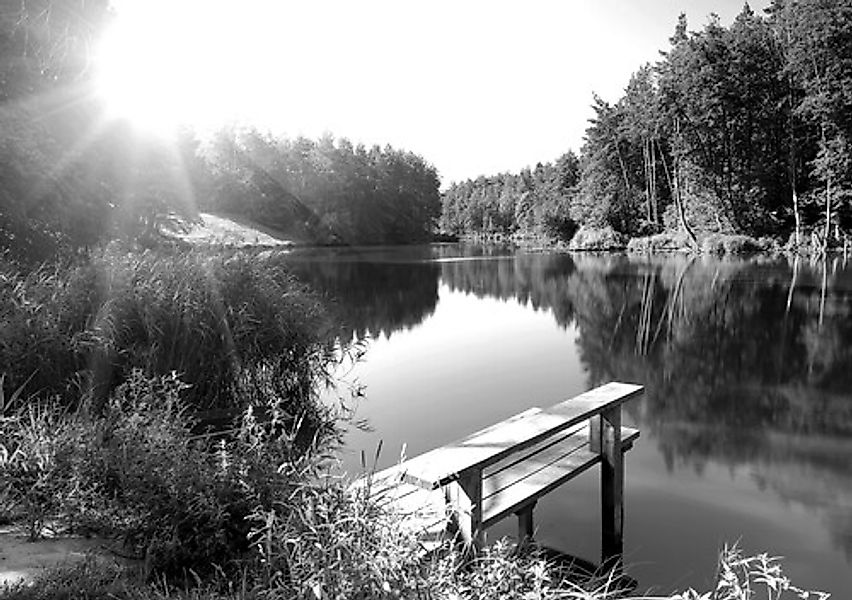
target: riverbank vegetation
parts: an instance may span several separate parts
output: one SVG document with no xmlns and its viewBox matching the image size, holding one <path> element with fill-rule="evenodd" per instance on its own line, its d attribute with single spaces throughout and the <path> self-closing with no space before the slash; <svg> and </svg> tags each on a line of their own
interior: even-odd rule
<svg viewBox="0 0 852 600">
<path fill-rule="evenodd" d="M 0 590 L 7 599 L 76 598 L 397 598 L 555 598 L 605 600 L 629 597 L 629 590 L 607 574 L 579 574 L 568 565 L 536 551 L 522 552 L 500 541 L 472 560 L 463 557 L 449 537 L 439 549 L 426 554 L 405 518 L 382 510 L 362 491 L 354 491 L 330 469 L 327 449 L 332 438 L 315 437 L 307 451 L 295 444 L 296 430 L 273 418 L 263 423 L 246 410 L 235 432 L 216 439 L 195 435 L 180 396 L 186 387 L 174 376 L 150 378 L 137 371 L 113 392 L 100 414 L 85 409 L 69 413 L 47 404 L 29 403 L 0 415 L 0 431 L 3 435 L 0 472 L 11 485 L 3 492 L 3 506 L 25 519 L 33 536 L 46 526 L 57 531 L 85 529 L 114 539 L 125 566 L 102 554 L 46 572 L 32 581 Z M 807 597 L 784 576 L 777 561 L 766 556 L 746 557 L 735 547 L 723 550 L 713 591 L 703 595 L 691 590 L 670 598 L 691 599 L 747 600 L 752 590 L 764 589 L 778 599 L 796 597 L 827 598 L 817 592 Z"/>
<path fill-rule="evenodd" d="M 326 332 L 330 324 L 318 298 L 284 269 L 281 258 L 273 254 L 133 249 L 116 244 L 83 258 L 61 264 L 45 264 L 31 272 L 23 272 L 8 264 L 0 264 L 0 371 L 7 396 L 15 390 L 57 399 L 62 405 L 74 407 L 81 396 L 89 396 L 98 405 L 136 368 L 153 377 L 177 371 L 189 388 L 184 396 L 194 409 L 234 408 L 264 404 L 286 397 L 301 413 L 313 405 L 310 396 L 314 383 L 333 359 Z"/>
<path fill-rule="evenodd" d="M 46 574 L 32 585 L 20 585 L 6 592 L 8 598 L 88 597 L 93 598 L 244 598 L 407 597 L 430 598 L 624 598 L 606 578 L 565 578 L 561 565 L 538 554 L 515 554 L 513 547 L 499 542 L 473 564 L 463 562 L 448 539 L 438 553 L 425 554 L 406 519 L 387 513 L 351 488 L 335 469 L 334 453 L 339 441 L 338 414 L 316 403 L 315 388 L 326 377 L 321 367 L 314 370 L 304 404 L 292 402 L 298 392 L 265 388 L 264 404 L 241 411 L 223 435 L 201 435 L 193 410 L 204 401 L 193 390 L 208 384 L 198 378 L 189 387 L 179 374 L 158 371 L 157 362 L 133 358 L 156 356 L 165 339 L 152 334 L 168 321 L 162 319 L 134 341 L 118 345 L 128 360 L 100 402 L 93 386 L 63 387 L 39 395 L 39 387 L 5 388 L 0 417 L 0 507 L 4 518 L 24 523 L 33 537 L 49 532 L 100 535 L 130 565 L 119 568 L 109 554 Z M 122 280 L 121 268 L 133 274 L 165 271 L 216 298 L 226 320 L 234 330 L 245 329 L 228 315 L 239 306 L 247 322 L 274 323 L 252 307 L 265 306 L 265 293 L 250 286 L 252 268 L 271 270 L 276 266 L 262 255 L 129 254 L 111 248 L 96 264 L 113 263 L 113 279 Z M 617 332 L 616 345 L 605 354 L 617 357 L 620 340 L 646 340 L 630 327 L 646 309 L 629 304 L 622 326 L 612 326 L 622 300 L 607 298 L 626 284 L 615 269 L 586 273 L 580 268 L 568 279 L 568 291 L 558 289 L 553 269 L 540 273 L 553 295 L 531 297 L 537 305 L 568 301 L 583 333 L 600 321 L 600 330 Z M 725 553 L 715 594 L 682 593 L 681 598 L 745 598 L 743 590 L 775 583 L 779 598 L 798 597 L 776 563 L 765 558 Z M 14 302 L 2 303 L 27 312 L 18 321 L 40 322 L 36 316 L 63 314 L 54 306 L 71 306 L 81 288 L 41 279 L 38 271 L 32 281 L 10 279 Z M 482 268 L 501 276 L 510 272 L 483 261 L 445 263 L 442 267 L 449 286 L 496 294 L 537 278 L 525 273 L 512 282 L 491 281 Z M 144 299 L 149 287 L 160 291 L 162 300 L 144 302 L 172 321 L 189 320 L 200 335 L 213 326 L 200 304 L 185 312 L 187 290 L 179 294 L 161 274 L 136 286 Z M 664 327 L 661 339 L 642 347 L 649 357 L 691 319 L 680 320 L 670 301 L 654 302 L 647 328 Z M 282 274 L 285 286 L 284 318 L 304 303 L 315 311 L 311 295 Z M 239 280 L 243 295 L 234 300 L 190 275 L 200 273 L 228 288 L 228 265 L 245 278 Z M 684 274 L 664 272 L 655 282 L 667 290 L 680 288 Z M 575 281 L 582 276 L 602 278 L 591 295 L 580 295 Z M 17 336 L 21 345 L 46 336 L 38 330 Z M 25 291 L 61 290 L 47 299 Z M 597 356 L 595 348 L 582 341 L 585 357 Z M 246 351 L 244 365 L 263 360 Z M 725 295 L 728 280 L 720 276 L 717 288 Z M 754 339 L 750 328 L 738 327 L 743 336 Z M 235 335 L 234 355 L 245 347 Z M 699 286 L 694 298 L 710 298 Z M 554 256 L 555 261 L 571 261 L 569 256 Z M 57 347 L 69 344 L 54 336 Z M 593 365 L 596 378 L 606 376 Z"/>
<path fill-rule="evenodd" d="M 641 66 L 632 76 L 622 97 L 613 103 L 595 96 L 594 112 L 579 159 L 568 153 L 554 164 L 540 164 L 517 175 L 505 174 L 453 184 L 443 196 L 442 229 L 455 234 L 550 235 L 567 242 L 577 227 L 607 228 L 632 239 L 663 233 L 677 236 L 678 247 L 699 249 L 707 235 L 769 236 L 792 250 L 809 247 L 818 252 L 847 245 L 852 224 L 852 100 L 852 67 L 847 59 L 852 52 L 852 7 L 847 3 L 774 0 L 763 17 L 746 6 L 730 26 L 724 27 L 714 15 L 700 31 L 690 31 L 684 16 L 678 22 L 668 48 L 656 64 Z M 558 228 L 542 227 L 550 215 L 560 215 Z M 743 249 L 737 241 L 730 250 Z M 574 247 L 588 247 L 576 240 Z"/>
<path fill-rule="evenodd" d="M 98 35 L 113 16 L 107 0 L 80 2 L 60 1 L 45 3 L 32 0 L 4 8 L 0 20 L 0 254 L 20 264 L 34 265 L 44 260 L 80 253 L 115 238 L 139 240 L 148 247 L 160 244 L 163 228 L 195 220 L 199 211 L 218 211 L 256 221 L 300 242 L 325 244 L 408 243 L 430 240 L 440 208 L 439 181 L 435 168 L 416 154 L 386 146 L 369 148 L 327 135 L 318 140 L 278 137 L 252 129 L 229 126 L 205 135 L 184 129 L 169 135 L 155 135 L 111 117 L 98 95 L 91 62 Z"/>
</svg>

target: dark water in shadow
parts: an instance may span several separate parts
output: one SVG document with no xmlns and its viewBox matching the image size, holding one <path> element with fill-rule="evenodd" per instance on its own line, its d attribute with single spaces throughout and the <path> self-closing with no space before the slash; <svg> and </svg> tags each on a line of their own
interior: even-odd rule
<svg viewBox="0 0 852 600">
<path fill-rule="evenodd" d="M 545 407 L 611 379 L 645 384 L 646 397 L 626 407 L 626 420 L 641 429 L 642 436 L 627 458 L 625 551 L 631 575 L 656 592 L 711 585 L 717 551 L 726 542 L 740 541 L 746 550 L 785 556 L 785 571 L 797 585 L 831 591 L 835 598 L 852 597 L 852 266 L 837 260 L 819 263 L 720 261 L 704 259 L 536 254 L 448 245 L 415 248 L 325 251 L 293 255 L 293 267 L 300 276 L 332 297 L 345 328 L 341 336 L 366 340 L 366 358 L 348 374 L 367 386 L 357 414 L 371 424 L 372 432 L 353 431 L 348 438 L 347 468 L 358 470 L 360 449 L 370 457 L 383 439 L 379 468 L 396 462 L 402 446 L 410 457 L 536 405 Z M 594 470 L 546 497 L 536 510 L 539 541 L 592 560 L 599 554 L 598 474 Z M 490 536 L 514 533 L 510 521 L 489 531 Z"/>
</svg>

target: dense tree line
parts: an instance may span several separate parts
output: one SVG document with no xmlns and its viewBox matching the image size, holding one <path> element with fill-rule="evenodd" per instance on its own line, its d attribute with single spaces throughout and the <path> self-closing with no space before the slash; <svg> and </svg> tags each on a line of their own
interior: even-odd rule
<svg viewBox="0 0 852 600">
<path fill-rule="evenodd" d="M 436 169 L 418 155 L 389 147 L 354 145 L 345 138 L 336 140 L 328 134 L 316 141 L 305 138 L 285 139 L 251 130 L 241 131 L 223 130 L 200 151 L 206 167 L 201 185 L 209 185 L 209 191 L 200 202 L 201 206 L 247 216 L 269 225 L 293 232 L 309 240 L 338 243 L 400 243 L 430 240 L 440 209 L 439 181 Z"/>
<path fill-rule="evenodd" d="M 722 26 L 715 14 L 701 31 L 689 32 L 684 15 L 679 19 L 669 47 L 656 65 L 644 65 L 632 75 L 623 95 L 615 104 L 594 97 L 594 116 L 589 125 L 579 161 L 579 182 L 563 189 L 560 208 L 577 224 L 611 228 L 633 237 L 663 231 L 679 231 L 693 238 L 707 232 L 802 238 L 805 231 L 814 232 L 824 246 L 852 225 L 852 61 L 852 1 L 775 0 L 762 17 L 754 13 L 747 4 L 729 27 Z M 523 175 L 479 179 L 454 186 L 444 195 L 443 227 L 462 232 L 514 231 L 524 229 L 518 211 L 531 187 Z"/>
<path fill-rule="evenodd" d="M 575 154 L 569 151 L 553 163 L 538 163 L 534 169 L 525 168 L 519 174 L 507 173 L 452 184 L 443 194 L 440 227 L 443 232 L 458 235 L 473 233 L 477 234 L 510 236 L 516 234 L 526 236 L 556 238 L 570 236 L 575 228 L 569 214 L 571 200 L 576 191 L 579 175 L 579 161 Z"/>
<path fill-rule="evenodd" d="M 107 0 L 25 0 L 0 6 L 0 252 L 20 262 L 34 263 L 50 257 L 70 255 L 116 237 L 152 241 L 163 222 L 173 217 L 194 218 L 199 208 L 222 210 L 301 236 L 302 241 L 333 243 L 377 243 L 423 241 L 431 237 L 440 208 L 439 181 L 435 168 L 413 153 L 390 148 L 354 146 L 345 139 L 279 139 L 253 131 L 224 130 L 210 140 L 199 141 L 193 131 L 183 130 L 169 140 L 141 132 L 122 120 L 108 119 L 95 87 L 92 49 L 113 16 Z"/>
</svg>

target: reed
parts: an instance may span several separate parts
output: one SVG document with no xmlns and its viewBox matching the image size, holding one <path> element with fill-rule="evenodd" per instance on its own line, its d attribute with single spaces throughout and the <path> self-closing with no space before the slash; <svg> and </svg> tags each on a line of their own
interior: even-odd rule
<svg viewBox="0 0 852 600">
<path fill-rule="evenodd" d="M 0 371 L 7 394 L 23 385 L 27 396 L 58 397 L 66 406 L 88 396 L 98 405 L 137 368 L 150 375 L 165 375 L 175 370 L 190 387 L 184 399 L 194 408 L 244 407 L 248 404 L 264 404 L 285 398 L 294 405 L 293 414 L 309 409 L 314 381 L 325 376 L 333 358 L 326 333 L 329 323 L 317 298 L 288 272 L 280 256 L 274 254 L 159 251 L 132 252 L 116 246 L 98 252 L 76 265 L 44 265 L 27 274 L 0 264 Z"/>
</svg>

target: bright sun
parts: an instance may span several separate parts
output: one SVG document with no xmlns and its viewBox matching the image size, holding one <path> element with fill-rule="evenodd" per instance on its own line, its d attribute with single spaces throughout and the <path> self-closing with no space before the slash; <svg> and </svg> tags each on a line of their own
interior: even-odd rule
<svg viewBox="0 0 852 600">
<path fill-rule="evenodd" d="M 282 55 L 281 27 L 288 17 L 283 9 L 290 3 L 250 0 L 113 0 L 116 17 L 104 35 L 97 51 L 97 91 L 106 103 L 109 116 L 128 120 L 141 129 L 156 132 L 170 132 L 180 123 L 202 128 L 213 128 L 228 121 L 243 119 L 262 120 L 274 110 L 270 100 L 283 94 L 276 71 L 280 72 Z"/>
</svg>

